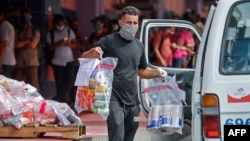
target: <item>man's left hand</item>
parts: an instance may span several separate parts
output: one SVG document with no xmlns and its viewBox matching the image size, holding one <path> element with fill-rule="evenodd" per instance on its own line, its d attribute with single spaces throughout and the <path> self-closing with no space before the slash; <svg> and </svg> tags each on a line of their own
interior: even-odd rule
<svg viewBox="0 0 250 141">
<path fill-rule="evenodd" d="M 166 71 L 161 68 L 158 68 L 157 71 L 157 75 L 163 79 L 164 82 L 165 78 L 168 74 Z"/>
</svg>

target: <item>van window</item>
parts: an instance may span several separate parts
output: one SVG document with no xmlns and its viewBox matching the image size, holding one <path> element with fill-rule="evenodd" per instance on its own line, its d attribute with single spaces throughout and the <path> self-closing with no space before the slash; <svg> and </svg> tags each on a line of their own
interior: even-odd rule
<svg viewBox="0 0 250 141">
<path fill-rule="evenodd" d="M 223 74 L 246 74 L 250 73 L 250 17 L 249 10 L 250 4 L 249 2 L 247 3 L 241 3 L 237 5 L 235 5 L 229 14 L 229 19 L 226 24 L 225 32 L 223 41 L 222 56 L 220 68 L 220 72 Z"/>
<path fill-rule="evenodd" d="M 193 68 L 195 67 L 196 57 L 196 53 L 197 53 L 200 41 L 192 30 L 188 28 L 182 27 L 159 26 L 158 26 L 154 27 L 149 28 L 148 42 L 149 40 L 148 53 L 149 63 L 153 65 L 162 67 L 179 68 Z"/>
</svg>

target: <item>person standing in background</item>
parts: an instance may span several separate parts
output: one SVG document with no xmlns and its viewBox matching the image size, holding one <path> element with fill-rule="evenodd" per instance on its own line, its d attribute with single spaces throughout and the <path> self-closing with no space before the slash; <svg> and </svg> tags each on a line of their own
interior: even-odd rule
<svg viewBox="0 0 250 141">
<path fill-rule="evenodd" d="M 173 68 L 182 68 L 182 66 L 183 60 L 187 57 L 188 53 L 188 48 L 185 46 L 184 41 L 183 39 L 177 36 L 175 40 L 177 40 L 172 44 L 173 54 Z"/>
<path fill-rule="evenodd" d="M 64 16 L 62 15 L 55 15 L 54 18 L 54 25 L 53 29 L 48 32 L 46 36 L 47 47 L 47 51 L 51 53 L 52 55 L 51 60 L 51 64 L 53 68 L 55 78 L 56 90 L 56 96 L 52 99 L 60 102 L 69 102 L 70 92 L 75 80 L 74 65 L 74 58 L 72 50 L 74 48 L 76 48 L 76 37 L 72 29 L 69 28 L 66 24 L 66 20 Z"/>
<path fill-rule="evenodd" d="M 17 62 L 16 66 L 15 77 L 17 80 L 21 81 L 25 80 L 33 86 L 39 91 L 40 91 L 40 87 L 38 78 L 39 60 L 38 54 L 38 50 L 37 48 L 40 41 L 40 30 L 31 23 L 32 16 L 31 14 L 31 10 L 27 8 L 22 11 L 21 23 L 22 22 L 21 26 L 17 30 L 15 47 L 16 53 L 16 58 Z"/>
<path fill-rule="evenodd" d="M 95 44 L 98 40 L 104 36 L 109 34 L 111 33 L 113 29 L 112 28 L 112 23 L 110 19 L 106 16 L 105 15 L 101 15 L 97 17 L 96 17 L 90 21 L 93 23 L 94 32 L 91 33 L 88 39 L 89 43 L 91 46 L 95 45 Z"/>
<path fill-rule="evenodd" d="M 171 37 L 174 31 L 172 31 L 172 29 L 168 27 L 162 27 L 155 36 L 154 38 L 153 45 L 153 51 L 156 58 L 156 60 L 155 65 L 165 67 L 171 67 L 172 65 L 172 61 L 173 57 L 171 45 Z"/>
<path fill-rule="evenodd" d="M 6 76 L 7 77 L 12 77 L 12 73 L 15 67 L 16 63 L 15 55 L 14 51 L 15 37 L 15 30 L 13 26 L 10 22 L 6 20 L 6 14 L 4 10 L 2 9 L 0 9 L 0 73 Z"/>
<path fill-rule="evenodd" d="M 184 43 L 185 47 L 186 45 L 187 50 L 183 52 L 185 52 L 184 54 L 186 55 L 183 55 L 182 68 L 192 68 L 192 66 L 187 66 L 191 63 L 188 63 L 191 61 L 192 57 L 195 53 L 194 50 L 195 44 L 195 40 L 193 36 L 193 32 L 189 29 L 185 28 L 184 27 L 180 33 L 179 32 L 179 37 L 183 39 Z"/>
</svg>

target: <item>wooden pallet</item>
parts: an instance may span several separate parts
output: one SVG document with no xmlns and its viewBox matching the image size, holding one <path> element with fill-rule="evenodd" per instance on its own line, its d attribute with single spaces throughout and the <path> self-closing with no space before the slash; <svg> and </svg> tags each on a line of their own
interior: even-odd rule
<svg viewBox="0 0 250 141">
<path fill-rule="evenodd" d="M 57 124 L 41 125 L 37 125 L 31 124 L 33 125 L 27 125 L 23 127 L 20 129 L 18 129 L 12 126 L 6 126 L 0 127 L 0 138 L 38 138 L 43 137 L 46 133 L 53 132 L 61 133 L 62 136 L 60 137 L 67 139 L 77 140 L 81 138 L 82 138 L 82 136 L 86 134 L 86 126 L 84 125 L 80 125 L 74 124 L 66 126 L 61 126 Z"/>
</svg>

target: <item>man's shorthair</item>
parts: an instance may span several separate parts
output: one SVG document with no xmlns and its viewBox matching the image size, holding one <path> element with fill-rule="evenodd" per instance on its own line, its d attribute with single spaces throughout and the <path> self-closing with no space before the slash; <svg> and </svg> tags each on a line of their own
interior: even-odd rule
<svg viewBox="0 0 250 141">
<path fill-rule="evenodd" d="M 122 17 L 127 14 L 130 15 L 135 15 L 135 16 L 140 14 L 140 10 L 133 6 L 128 6 L 124 7 L 121 11 L 120 17 Z"/>
</svg>

